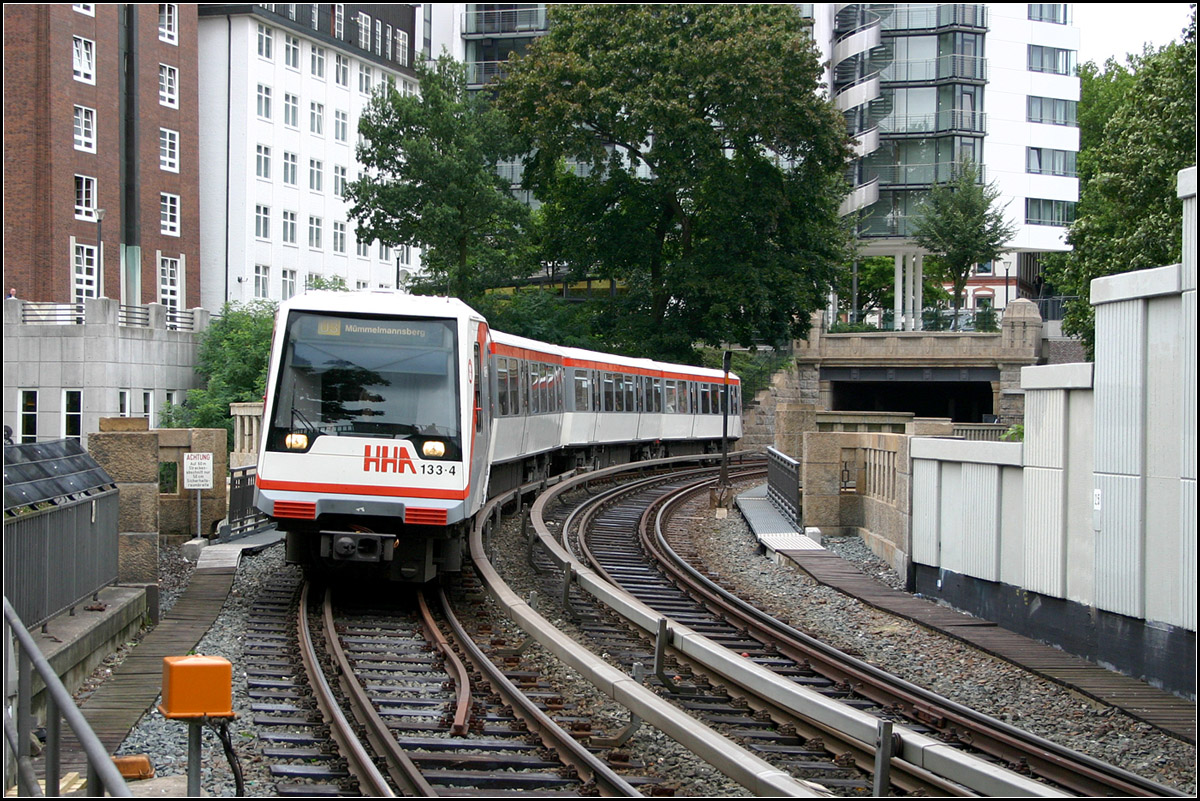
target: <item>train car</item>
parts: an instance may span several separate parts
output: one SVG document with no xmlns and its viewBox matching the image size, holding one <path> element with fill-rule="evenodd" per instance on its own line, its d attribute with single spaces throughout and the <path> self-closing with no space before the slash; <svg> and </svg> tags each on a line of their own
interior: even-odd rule
<svg viewBox="0 0 1200 801">
<path fill-rule="evenodd" d="M 311 292 L 280 304 L 272 345 L 257 473 L 256 505 L 285 532 L 288 562 L 378 580 L 419 583 L 460 569 L 468 526 L 489 496 L 572 467 L 592 467 L 645 458 L 720 449 L 724 400 L 729 397 L 729 438 L 741 437 L 738 377 L 717 371 L 561 347 L 491 331 L 482 316 L 457 299 L 421 297 L 392 292 Z"/>
</svg>

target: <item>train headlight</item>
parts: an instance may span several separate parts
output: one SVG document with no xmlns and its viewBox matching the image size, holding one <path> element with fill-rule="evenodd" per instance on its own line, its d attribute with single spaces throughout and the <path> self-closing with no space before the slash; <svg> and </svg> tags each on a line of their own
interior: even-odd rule
<svg viewBox="0 0 1200 801">
<path fill-rule="evenodd" d="M 445 455 L 446 450 L 444 442 L 434 440 L 430 440 L 423 443 L 422 448 L 422 452 L 425 457 L 435 458 L 439 458 Z"/>
<path fill-rule="evenodd" d="M 309 443 L 308 436 L 303 433 L 288 433 L 285 438 L 285 444 L 286 448 L 294 450 L 303 450 L 307 449 Z"/>
</svg>

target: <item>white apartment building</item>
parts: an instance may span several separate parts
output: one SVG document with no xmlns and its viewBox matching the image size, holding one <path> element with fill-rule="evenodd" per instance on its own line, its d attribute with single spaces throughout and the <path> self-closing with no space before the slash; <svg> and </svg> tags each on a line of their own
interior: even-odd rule
<svg viewBox="0 0 1200 801">
<path fill-rule="evenodd" d="M 407 247 L 392 248 L 358 240 L 343 191 L 347 182 L 355 180 L 362 169 L 355 156 L 359 118 L 374 93 L 387 82 L 403 92 L 414 93 L 418 87 L 413 69 L 416 11 L 412 5 L 262 4 L 254 5 L 201 5 L 199 20 L 202 307 L 217 313 L 226 301 L 248 302 L 257 298 L 283 300 L 301 291 L 313 277 L 342 278 L 350 290 L 389 289 L 402 284 L 421 267 L 419 250 Z"/>
<path fill-rule="evenodd" d="M 967 308 L 1002 308 L 1015 297 L 1037 297 L 1042 289 L 1040 254 L 1069 249 L 1064 237 L 1079 194 L 1074 162 L 1080 144 L 1075 112 L 1080 90 L 1075 68 L 1080 32 L 1072 25 L 1070 4 L 813 4 L 814 35 L 828 63 L 828 83 L 834 101 L 855 136 L 857 156 L 851 171 L 854 187 L 842 210 L 853 216 L 863 255 L 894 255 L 903 308 L 895 317 L 907 328 L 919 327 L 921 257 L 906 235 L 921 199 L 934 183 L 949 180 L 955 163 L 965 155 L 979 165 L 982 180 L 996 184 L 1007 219 L 1018 228 L 1011 252 L 994 264 L 981 265 L 967 286 Z"/>
</svg>

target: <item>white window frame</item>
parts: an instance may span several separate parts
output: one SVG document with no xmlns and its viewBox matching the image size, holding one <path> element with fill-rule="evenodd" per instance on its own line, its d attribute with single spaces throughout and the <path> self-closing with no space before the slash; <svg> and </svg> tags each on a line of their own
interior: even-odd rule
<svg viewBox="0 0 1200 801">
<path fill-rule="evenodd" d="M 273 29 L 262 23 L 257 23 L 257 53 L 259 57 L 269 61 L 273 61 Z"/>
<path fill-rule="evenodd" d="M 358 30 L 358 44 L 359 48 L 370 53 L 370 28 L 371 16 L 361 11 L 357 14 Z"/>
<path fill-rule="evenodd" d="M 296 285 L 296 270 L 283 269 L 281 272 L 281 300 L 287 300 L 295 295 Z"/>
<path fill-rule="evenodd" d="M 271 98 L 272 92 L 270 87 L 260 83 L 257 86 L 257 115 L 260 119 L 271 120 Z"/>
<path fill-rule="evenodd" d="M 255 211 L 255 235 L 257 239 L 270 240 L 270 207 L 263 204 L 256 204 Z"/>
<path fill-rule="evenodd" d="M 309 248 L 318 250 L 322 249 L 322 238 L 323 220 L 322 218 L 310 215 L 309 217 L 308 242 Z"/>
<path fill-rule="evenodd" d="M 310 191 L 323 192 L 323 161 L 310 158 Z"/>
<path fill-rule="evenodd" d="M 282 179 L 284 184 L 294 186 L 298 186 L 298 155 L 294 153 L 289 153 L 285 151 L 283 154 L 283 174 Z"/>
<path fill-rule="evenodd" d="M 344 23 L 345 13 L 344 4 L 334 4 L 334 27 L 333 34 L 334 38 L 341 40 L 344 36 Z"/>
<path fill-rule="evenodd" d="M 341 110 L 335 110 L 335 122 L 334 137 L 336 141 L 343 142 L 348 142 L 349 115 L 348 112 Z"/>
<path fill-rule="evenodd" d="M 72 295 L 74 304 L 82 304 L 84 299 L 99 297 L 100 278 L 97 247 L 94 245 L 72 242 Z"/>
<path fill-rule="evenodd" d="M 340 86 L 348 87 L 349 83 L 349 68 L 350 62 L 349 58 L 341 54 L 335 54 L 335 83 Z"/>
<path fill-rule="evenodd" d="M 73 9 L 77 12 L 85 15 L 95 17 L 95 4 L 73 4 Z"/>
<path fill-rule="evenodd" d="M 359 75 L 359 92 L 366 95 L 370 94 L 374 86 L 373 69 L 369 66 L 365 64 L 360 64 Z"/>
<path fill-rule="evenodd" d="M 181 307 L 181 280 L 182 274 L 180 258 L 166 256 L 159 254 L 158 263 L 158 302 L 171 311 L 178 313 Z"/>
<path fill-rule="evenodd" d="M 346 222 L 334 221 L 332 225 L 332 245 L 334 253 L 346 253 Z"/>
<path fill-rule="evenodd" d="M 270 297 L 269 282 L 270 269 L 268 265 L 259 264 L 255 264 L 254 271 L 254 297 L 257 298 L 265 299 Z"/>
<path fill-rule="evenodd" d="M 326 56 L 325 49 L 316 45 L 312 45 L 310 51 L 310 72 L 312 76 L 323 81 L 325 77 L 325 68 Z"/>
<path fill-rule="evenodd" d="M 160 170 L 175 173 L 179 173 L 179 132 L 171 129 L 160 128 Z"/>
<path fill-rule="evenodd" d="M 375 19 L 375 54 L 378 56 L 382 56 L 382 21 L 379 19 Z"/>
<path fill-rule="evenodd" d="M 335 197 L 344 198 L 348 181 L 347 180 L 347 167 L 339 165 L 333 165 L 333 193 Z"/>
<path fill-rule="evenodd" d="M 97 218 L 97 181 L 95 177 L 75 174 L 75 219 L 94 222 Z"/>
<path fill-rule="evenodd" d="M 300 58 L 301 54 L 301 40 L 289 34 L 285 34 L 285 67 L 299 71 Z"/>
<path fill-rule="evenodd" d="M 283 210 L 282 215 L 282 241 L 284 244 L 297 245 L 297 212 L 289 210 Z"/>
<path fill-rule="evenodd" d="M 401 66 L 409 66 L 409 61 L 408 51 L 409 49 L 409 36 L 407 32 L 402 30 L 397 30 L 397 40 L 395 59 Z"/>
<path fill-rule="evenodd" d="M 310 133 L 323 137 L 324 104 L 314 101 L 310 101 Z"/>
<path fill-rule="evenodd" d="M 391 248 L 379 240 L 379 260 L 391 263 Z"/>
<path fill-rule="evenodd" d="M 75 80 L 88 84 L 95 85 L 96 54 L 94 41 L 76 35 L 73 39 L 73 76 Z"/>
<path fill-rule="evenodd" d="M 60 418 L 62 438 L 67 439 L 81 440 L 83 432 L 83 389 L 63 389 L 62 394 L 61 419 Z M 76 411 L 70 411 L 70 398 L 73 394 L 77 407 Z M 77 433 L 70 433 L 70 428 L 68 424 L 73 417 Z"/>
<path fill-rule="evenodd" d="M 96 150 L 96 110 L 87 106 L 74 105 L 74 149 L 95 154 Z"/>
<path fill-rule="evenodd" d="M 160 233 L 169 236 L 180 236 L 181 223 L 180 219 L 181 211 L 181 197 L 176 194 L 162 192 L 160 196 Z"/>
<path fill-rule="evenodd" d="M 362 258 L 369 258 L 370 243 L 359 239 L 356 243 L 356 254 Z"/>
<path fill-rule="evenodd" d="M 256 158 L 255 162 L 256 168 L 256 177 L 262 179 L 270 180 L 271 176 L 271 150 L 270 146 L 261 144 L 256 144 Z"/>
<path fill-rule="evenodd" d="M 178 70 L 173 66 L 159 63 L 159 95 L 160 105 L 172 108 L 179 108 L 179 93 Z"/>
<path fill-rule="evenodd" d="M 159 14 L 159 40 L 172 45 L 178 45 L 179 21 L 178 8 L 177 4 L 159 4 L 158 8 Z"/>
</svg>

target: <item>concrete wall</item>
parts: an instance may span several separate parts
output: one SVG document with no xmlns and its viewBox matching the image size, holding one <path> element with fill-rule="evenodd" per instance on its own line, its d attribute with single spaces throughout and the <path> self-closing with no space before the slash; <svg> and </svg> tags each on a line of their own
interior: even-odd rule
<svg viewBox="0 0 1200 801">
<path fill-rule="evenodd" d="M 4 300 L 4 377 L 3 422 L 13 430 L 19 443 L 21 390 L 38 391 L 37 441 L 64 438 L 64 390 L 82 391 L 82 438 L 86 447 L 88 435 L 99 430 L 100 418 L 120 416 L 119 392 L 128 389 L 132 408 L 127 414 L 142 416 L 143 393 L 151 393 L 150 426 L 155 426 L 167 392 L 175 392 L 175 403 L 182 402 L 185 391 L 202 385 L 194 370 L 201 332 L 207 328 L 210 315 L 202 309 L 192 309 L 191 331 L 170 327 L 165 306 L 122 307 L 116 299 L 100 298 L 85 300 L 82 319 L 66 305 L 31 304 L 18 300 Z"/>
</svg>

